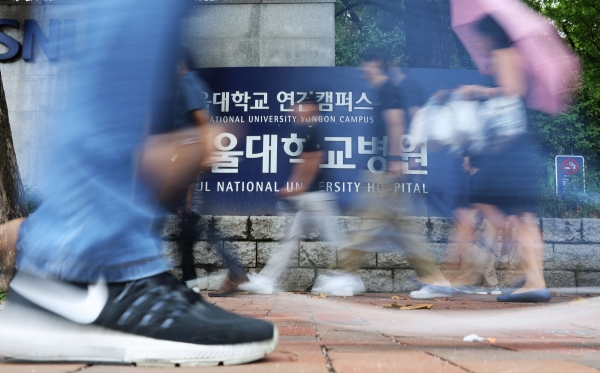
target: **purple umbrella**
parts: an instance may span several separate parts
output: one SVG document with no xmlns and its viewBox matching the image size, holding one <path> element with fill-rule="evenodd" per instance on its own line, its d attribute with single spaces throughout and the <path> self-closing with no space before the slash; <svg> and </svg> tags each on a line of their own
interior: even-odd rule
<svg viewBox="0 0 600 373">
<path fill-rule="evenodd" d="M 531 108 L 544 111 L 555 115 L 562 111 L 568 103 L 575 86 L 579 79 L 580 68 L 579 59 L 574 55 L 560 36 L 550 20 L 537 13 L 518 0 L 451 0 L 451 8 L 452 28 L 465 46 L 481 72 L 489 72 L 489 53 L 478 39 L 478 32 L 474 26 L 475 22 L 489 15 L 503 28 L 521 55 L 525 63 L 524 67 L 530 79 L 529 90 L 526 99 L 526 105 Z"/>
</svg>

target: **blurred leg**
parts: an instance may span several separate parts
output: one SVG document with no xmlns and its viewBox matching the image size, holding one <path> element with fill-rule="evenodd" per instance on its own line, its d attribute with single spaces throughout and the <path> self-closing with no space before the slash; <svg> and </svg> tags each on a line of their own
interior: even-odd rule
<svg viewBox="0 0 600 373">
<path fill-rule="evenodd" d="M 485 257 L 482 258 L 482 265 L 481 272 L 483 276 L 483 285 L 486 287 L 493 287 L 498 285 L 498 281 L 495 268 L 496 264 L 498 247 L 498 232 L 492 224 L 484 220 L 483 222 L 484 226 L 483 228 L 482 237 L 487 244 L 484 250 Z"/>
<path fill-rule="evenodd" d="M 0 315 L 0 356 L 23 360 L 48 361 L 104 362 L 167 365 L 200 365 L 236 364 L 257 360 L 275 349 L 278 333 L 273 325 L 264 321 L 233 315 L 207 302 L 169 275 L 161 254 L 159 241 L 150 231 L 155 199 L 147 188 L 136 186 L 136 153 L 143 141 L 144 128 L 155 94 L 167 88 L 176 67 L 178 31 L 187 1 L 137 0 L 91 0 L 81 4 L 88 9 L 86 44 L 90 46 L 82 63 L 69 108 L 60 123 L 54 149 L 46 199 L 36 212 L 24 222 L 19 233 L 19 270 L 11 282 L 7 305 Z"/>
<path fill-rule="evenodd" d="M 260 275 L 268 277 L 276 282 L 289 265 L 294 252 L 297 251 L 300 237 L 303 233 L 304 227 L 310 214 L 305 210 L 302 209 L 296 213 L 292 221 L 287 224 L 284 238 L 281 240 L 276 252 L 270 257 L 262 271 L 261 270 Z M 293 198 L 298 202 L 298 198 L 303 196 L 298 196 Z"/>
<path fill-rule="evenodd" d="M 2 262 L 2 272 L 0 287 L 7 287 L 9 282 L 14 274 L 16 254 L 16 244 L 20 227 L 25 218 L 21 218 L 17 219 L 14 219 L 0 225 L 0 262 Z"/>
<path fill-rule="evenodd" d="M 180 240 L 178 244 L 179 253 L 181 258 L 181 263 L 183 279 L 185 281 L 191 280 L 196 278 L 193 250 L 194 243 L 198 238 L 198 230 L 196 227 L 200 218 L 201 217 L 194 213 L 186 213 L 181 220 L 181 231 Z"/>
<path fill-rule="evenodd" d="M 516 294 L 538 289 L 545 288 L 546 286 L 543 274 L 543 240 L 534 214 L 526 213 L 519 218 L 513 217 L 512 222 L 516 224 L 519 244 L 519 254 L 521 258 L 525 275 L 525 283 L 523 287 L 513 292 Z"/>
<path fill-rule="evenodd" d="M 391 216 L 387 217 L 389 224 L 389 232 L 392 233 L 392 241 L 398 249 L 404 251 L 411 267 L 416 271 L 420 281 L 426 284 L 442 284 L 447 282 L 443 275 L 433 257 L 429 246 L 426 242 L 424 236 L 418 232 L 418 228 L 413 219 L 409 218 L 410 210 L 410 202 L 408 196 L 403 193 L 396 193 L 391 184 L 385 191 L 388 209 L 392 207 Z"/>
<path fill-rule="evenodd" d="M 167 269 L 160 254 L 160 243 L 149 231 L 152 217 L 154 200 L 149 190 L 135 181 L 136 169 L 135 153 L 143 141 L 144 130 L 155 93 L 166 88 L 174 69 L 170 59 L 176 59 L 179 24 L 185 3 L 180 2 L 106 0 L 86 3 L 91 15 L 87 43 L 94 46 L 87 51 L 73 90 L 69 109 L 56 127 L 56 137 L 53 141 L 52 168 L 49 172 L 47 198 L 32 217 L 25 221 L 17 244 L 20 250 L 18 261 L 20 270 L 45 276 L 80 282 L 93 282 L 101 277 L 110 282 L 134 280 L 163 272 Z"/>
</svg>

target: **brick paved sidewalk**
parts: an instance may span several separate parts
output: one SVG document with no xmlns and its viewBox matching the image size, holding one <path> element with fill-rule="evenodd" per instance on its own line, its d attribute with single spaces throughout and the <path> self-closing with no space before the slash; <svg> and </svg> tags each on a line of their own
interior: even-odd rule
<svg viewBox="0 0 600 373">
<path fill-rule="evenodd" d="M 267 319 L 278 325 L 281 337 L 277 350 L 266 358 L 256 363 L 231 367 L 197 368 L 149 368 L 122 366 L 49 365 L 43 364 L 35 365 L 0 363 L 0 373 L 45 373 L 80 372 L 92 373 L 201 372 L 337 372 L 533 372 L 537 373 L 568 372 L 598 372 L 600 368 L 600 298 L 557 297 L 550 304 L 500 304 L 492 296 L 468 295 L 430 301 L 418 301 L 403 299 L 407 294 L 372 294 L 351 298 L 316 298 L 308 294 L 285 293 L 271 296 L 242 295 L 232 298 L 208 299 L 224 308 L 243 315 Z M 406 310 L 385 307 L 393 303 L 400 305 L 427 303 L 434 305 L 431 309 Z M 463 336 L 474 334 L 491 340 L 476 343 L 464 342 Z M 402 299 L 391 299 L 395 295 Z"/>
</svg>

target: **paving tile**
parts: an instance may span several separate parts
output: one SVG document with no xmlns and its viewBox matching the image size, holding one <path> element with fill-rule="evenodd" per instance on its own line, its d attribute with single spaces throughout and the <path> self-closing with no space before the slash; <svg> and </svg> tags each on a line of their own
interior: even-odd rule
<svg viewBox="0 0 600 373">
<path fill-rule="evenodd" d="M 322 354 L 321 350 L 322 342 L 314 338 L 304 341 L 299 342 L 295 341 L 286 341 L 280 340 L 279 345 L 278 343 L 277 349 L 284 349 L 284 350 L 292 348 L 296 349 L 302 349 L 310 351 L 317 351 Z"/>
<path fill-rule="evenodd" d="M 278 326 L 280 336 L 316 336 L 316 329 L 311 326 Z"/>
<path fill-rule="evenodd" d="M 496 341 L 496 346 L 516 351 L 539 351 L 562 350 L 574 348 L 585 348 L 600 351 L 600 343 L 597 339 L 595 340 L 565 341 L 560 342 L 560 341 L 547 342 L 536 340 L 522 341 L 518 340 L 502 341 Z"/>
<path fill-rule="evenodd" d="M 280 326 L 292 326 L 299 327 L 308 326 L 312 327 L 314 323 L 310 320 L 306 321 L 300 320 L 278 320 L 274 323 L 279 327 Z"/>
<path fill-rule="evenodd" d="M 268 360 L 297 361 L 301 363 L 312 363 L 327 364 L 323 354 L 321 344 L 312 342 L 307 343 L 303 342 L 281 342 L 276 351 L 268 356 Z"/>
<path fill-rule="evenodd" d="M 177 373 L 192 372 L 247 373 L 276 373 L 280 372 L 301 373 L 328 373 L 325 363 L 300 363 L 296 361 L 290 361 L 270 360 L 267 358 L 252 364 L 239 365 L 223 367 L 223 366 L 214 367 L 166 368 L 136 367 L 106 366 L 94 366 L 89 368 L 84 371 L 86 373 Z"/>
<path fill-rule="evenodd" d="M 336 373 L 357 372 L 390 372 L 394 371 L 401 372 L 424 372 L 465 373 L 465 371 L 445 361 L 420 351 L 381 351 L 375 349 L 368 351 L 338 351 L 332 350 L 327 352 Z"/>
<path fill-rule="evenodd" d="M 527 360 L 518 361 L 510 360 L 453 360 L 452 362 L 474 373 L 500 373 L 504 372 L 532 373 L 537 373 L 541 372 L 548 373 L 563 373 L 568 372 L 587 373 L 598 372 L 596 369 L 568 361 L 554 360 L 533 361 Z"/>
<path fill-rule="evenodd" d="M 294 342 L 305 342 L 316 341 L 316 336 L 285 336 L 286 335 L 278 337 L 281 343 L 281 341 Z"/>
<path fill-rule="evenodd" d="M 85 373 L 144 373 L 149 372 L 153 373 L 164 372 L 169 372 L 174 369 L 181 369 L 179 368 L 163 368 L 141 367 L 128 366 L 110 365 L 96 365 L 89 367 L 84 370 Z M 189 368 L 183 368 L 187 370 Z"/>
<path fill-rule="evenodd" d="M 328 355 L 331 355 L 332 352 L 349 353 L 360 352 L 370 352 L 374 351 L 387 352 L 393 352 L 410 351 L 410 349 L 397 343 L 373 346 L 373 345 L 346 344 L 340 344 L 336 342 L 331 342 L 323 345 L 328 349 Z"/>
<path fill-rule="evenodd" d="M 385 337 L 376 332 L 350 331 L 347 330 L 343 331 L 326 330 L 324 331 L 319 331 L 319 335 L 324 345 L 333 342 L 340 344 L 363 344 L 367 345 L 382 344 L 393 344 L 390 338 Z"/>
<path fill-rule="evenodd" d="M 364 324 L 364 322 L 360 320 L 357 316 L 350 314 L 344 313 L 340 314 L 322 313 L 317 313 L 313 312 L 313 317 L 315 321 L 322 321 L 345 322 L 359 322 Z"/>
<path fill-rule="evenodd" d="M 310 312 L 307 310 L 302 312 L 301 310 L 289 310 L 285 311 L 277 310 L 273 310 L 269 311 L 269 316 L 274 317 L 296 317 L 301 318 L 310 317 Z"/>
<path fill-rule="evenodd" d="M 422 337 L 392 337 L 395 341 L 409 347 L 416 348 L 448 347 L 451 348 L 466 348 L 478 350 L 479 349 L 486 349 L 493 348 L 487 342 L 483 343 L 479 343 L 465 342 L 460 338 L 430 337 L 426 338 Z"/>
<path fill-rule="evenodd" d="M 408 294 L 366 294 L 360 297 L 315 299 L 309 294 L 282 293 L 270 296 L 243 294 L 228 298 L 208 298 L 211 302 L 236 313 L 271 321 L 278 326 L 280 333 L 279 344 L 276 351 L 258 362 L 232 367 L 198 368 L 154 368 L 107 365 L 97 365 L 85 368 L 85 373 L 203 372 L 328 372 L 321 346 L 326 347 L 336 373 L 373 371 L 436 372 L 590 372 L 600 370 L 600 339 L 597 335 L 600 327 L 597 315 L 599 306 L 592 298 L 571 303 L 572 297 L 555 297 L 550 304 L 503 304 L 488 296 L 457 296 L 444 300 L 419 301 L 390 299 L 392 295 L 406 296 Z M 85 367 L 81 365 L 21 364 L 0 363 L 0 373 L 49 373 L 70 373 Z M 434 303 L 432 310 L 401 311 L 382 307 L 393 302 L 401 304 Z M 466 343 L 461 338 L 470 333 L 497 338 L 496 343 Z"/>
<path fill-rule="evenodd" d="M 537 373 L 541 372 L 548 373 L 580 372 L 584 373 L 589 372 L 598 372 L 591 368 L 566 359 L 583 359 L 587 356 L 590 362 L 596 354 L 583 354 L 579 351 L 576 352 L 576 356 L 568 357 L 566 351 L 559 353 L 552 351 L 548 352 L 544 351 L 540 352 L 519 352 L 500 349 L 497 348 L 489 350 L 459 350 L 437 349 L 427 350 L 430 354 L 440 357 L 474 373 L 491 373 L 502 372 Z"/>
<path fill-rule="evenodd" d="M 67 373 L 76 372 L 82 369 L 87 366 L 84 364 L 30 364 L 12 363 L 8 363 L 0 362 L 0 372 L 5 373 Z"/>
</svg>

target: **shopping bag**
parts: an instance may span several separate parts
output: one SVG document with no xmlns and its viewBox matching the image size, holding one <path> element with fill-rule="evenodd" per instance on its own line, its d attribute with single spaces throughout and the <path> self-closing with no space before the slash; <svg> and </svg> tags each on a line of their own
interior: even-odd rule
<svg viewBox="0 0 600 373">
<path fill-rule="evenodd" d="M 519 97 L 499 96 L 480 101 L 474 100 L 466 100 L 458 93 L 447 94 L 439 93 L 430 98 L 426 103 L 415 115 L 411 124 L 410 134 L 418 144 L 427 143 L 430 148 L 438 144 L 437 148 L 449 147 L 451 152 L 467 151 L 472 154 L 478 154 L 484 152 L 493 153 L 501 150 L 521 135 L 527 131 L 525 106 Z"/>
<path fill-rule="evenodd" d="M 141 177 L 151 188 L 159 201 L 168 204 L 184 197 L 188 187 L 193 183 L 201 167 L 201 163 L 206 157 L 206 147 L 202 146 L 202 142 L 197 128 L 189 128 L 165 134 L 149 136 L 142 147 L 139 156 L 139 172 Z"/>
<path fill-rule="evenodd" d="M 487 152 L 493 152 L 502 150 L 515 139 L 524 134 L 527 130 L 526 110 L 523 102 L 519 96 L 498 96 L 487 99 L 480 104 L 479 114 L 484 122 L 483 142 Z"/>
</svg>

